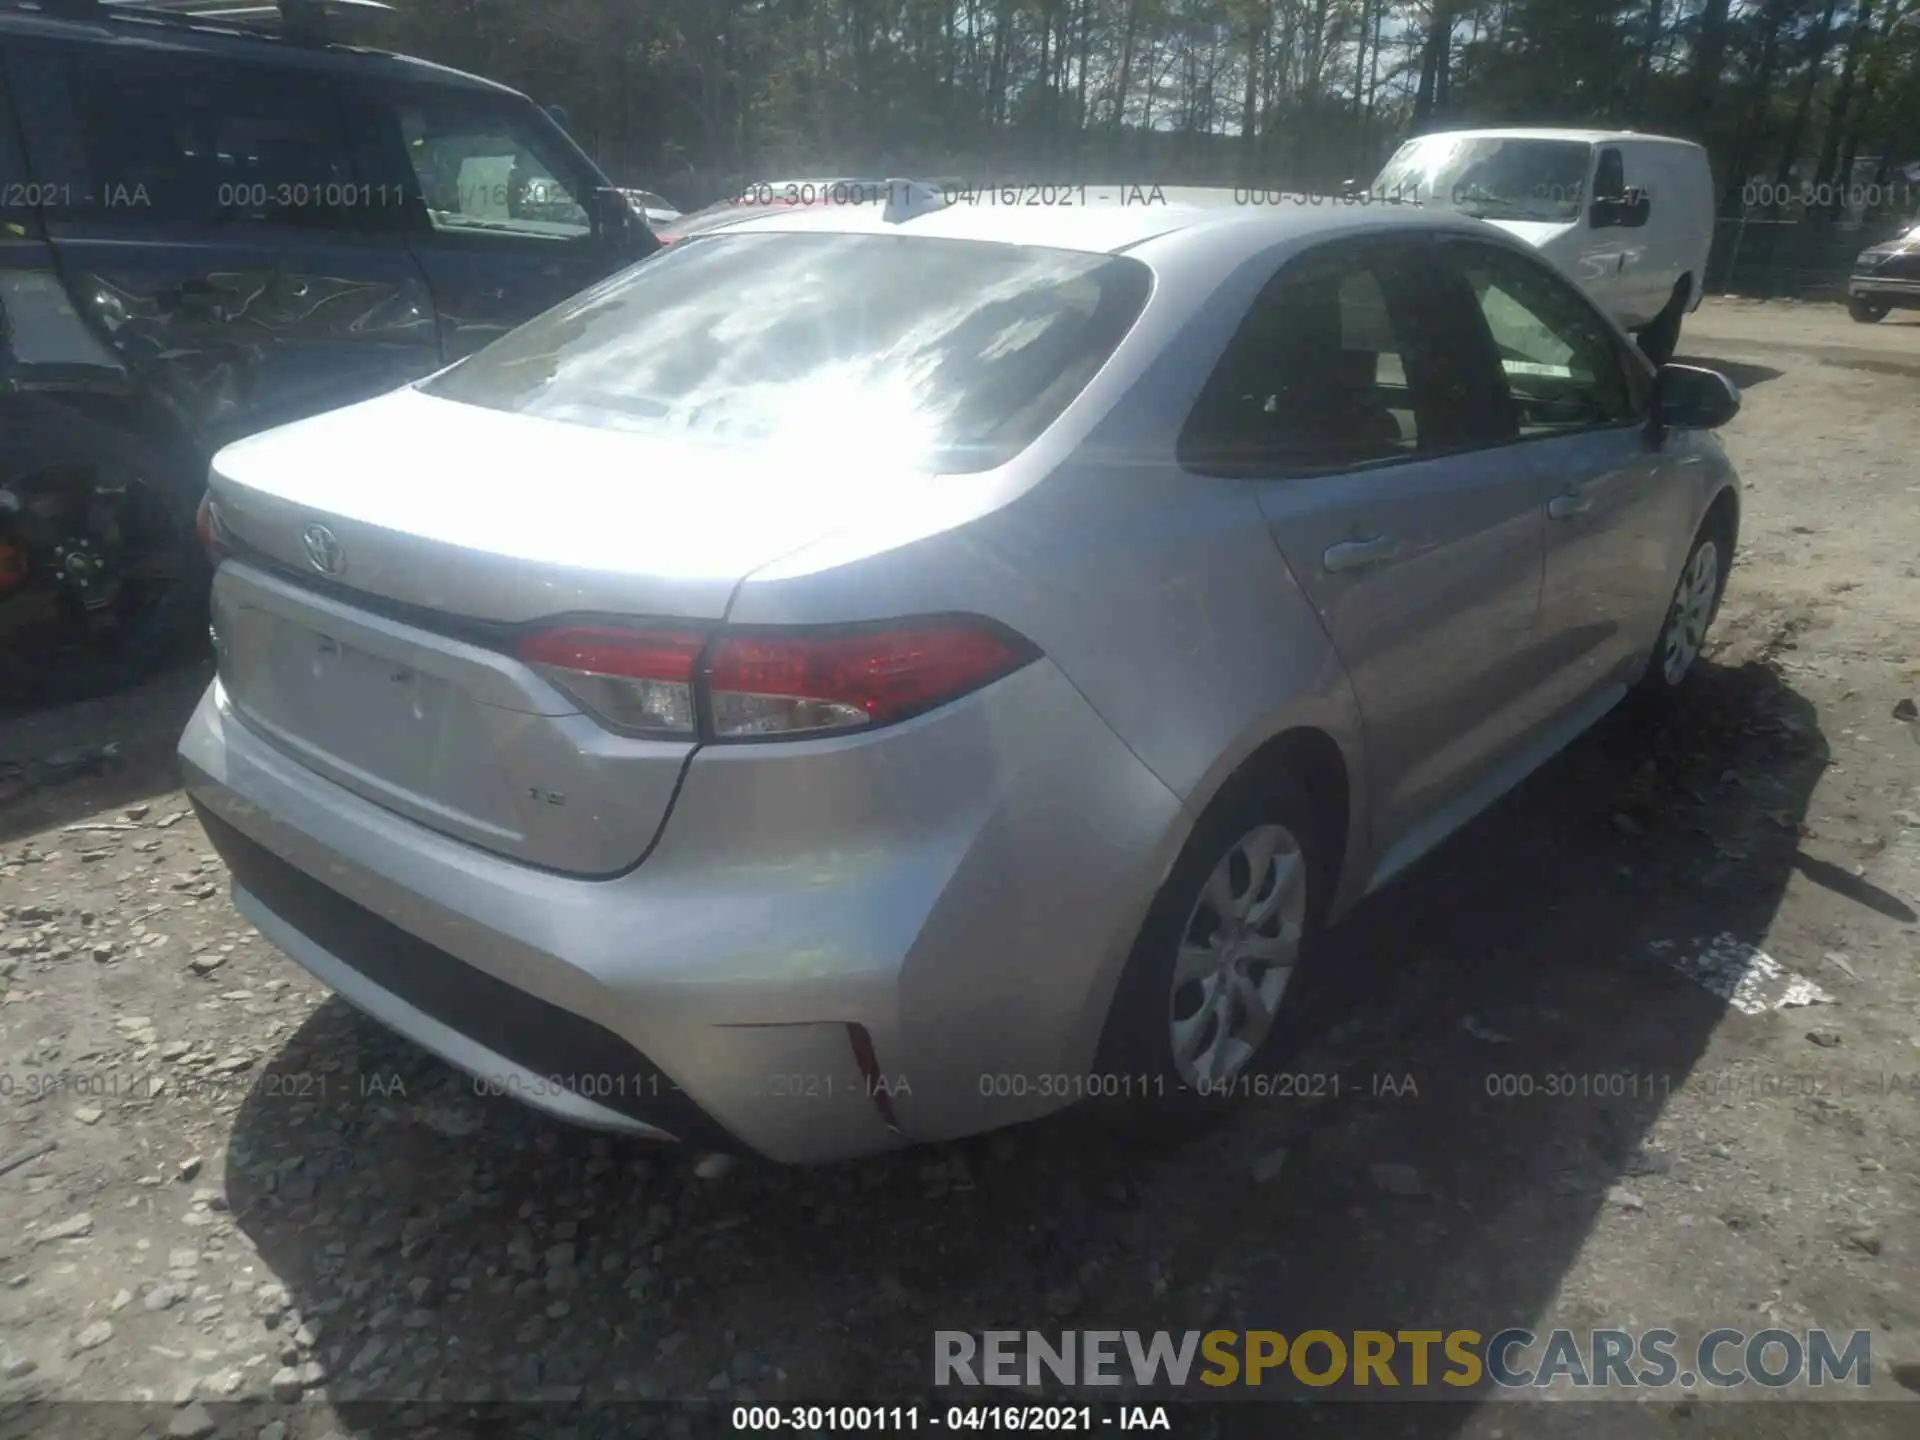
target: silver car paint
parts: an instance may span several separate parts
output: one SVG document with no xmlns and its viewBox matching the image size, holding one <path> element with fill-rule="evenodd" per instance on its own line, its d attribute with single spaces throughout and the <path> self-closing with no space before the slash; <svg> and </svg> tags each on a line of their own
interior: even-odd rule
<svg viewBox="0 0 1920 1440">
<path fill-rule="evenodd" d="M 266 555 L 303 573 L 309 568 L 299 539 L 308 520 L 325 519 L 347 555 L 346 584 L 401 603 L 471 618 L 516 622 L 575 612 L 719 618 L 740 577 L 848 518 L 913 488 L 915 479 L 854 449 L 809 472 L 809 485 L 773 484 L 765 455 L 736 447 L 631 435 L 458 404 L 406 389 L 237 442 L 214 457 L 210 485 L 227 525 Z"/>
<path fill-rule="evenodd" d="M 1036 1115 L 1053 1106 L 1037 1089 L 995 1097 L 991 1077 L 1086 1073 L 1087 992 L 1107 956 L 1128 946 L 1179 825 L 1179 804 L 1045 660 L 944 710 L 875 735 L 821 742 L 710 749 L 691 767 L 672 822 L 645 865 L 613 881 L 543 873 L 428 830 L 323 779 L 239 722 L 217 683 L 203 700 L 181 744 L 188 789 L 229 823 L 365 908 L 524 991 L 607 1025 L 632 1042 L 743 1140 L 779 1160 L 817 1160 L 894 1143 L 853 1070 L 844 1024 L 865 1024 L 884 1073 L 908 1085 L 892 1102 L 906 1133 L 927 1140 Z M 403 1031 L 407 1009 L 385 992 L 344 994 Z M 787 1075 L 839 1078 L 813 1097 L 777 1093 Z"/>
<path fill-rule="evenodd" d="M 505 855 L 574 873 L 603 874 L 622 869 L 643 854 L 663 822 L 692 744 L 615 736 L 593 722 L 533 670 L 495 651 L 438 636 L 300 588 L 249 566 L 225 565 L 215 574 L 212 620 L 230 696 L 250 726 L 318 774 L 418 822 Z"/>
<path fill-rule="evenodd" d="M 398 795 L 379 773 L 351 774 L 286 711 L 274 735 L 270 656 L 227 667 L 181 741 L 189 787 L 202 804 L 355 901 L 494 976 L 619 1030 L 746 1142 L 781 1160 L 822 1159 L 897 1143 L 866 1094 L 850 1083 L 810 1111 L 768 1091 L 769 1075 L 847 1075 L 846 1022 L 868 1026 L 882 1069 L 910 1082 L 892 1103 L 907 1139 L 952 1137 L 1058 1107 L 1059 1091 L 995 1094 L 992 1078 L 1085 1074 L 1139 921 L 1199 815 L 1256 748 L 1296 726 L 1326 734 L 1346 759 L 1351 807 L 1336 913 L 1437 842 L 1609 708 L 1650 651 L 1692 533 L 1732 472 L 1709 437 L 1668 433 L 1653 464 L 1643 426 L 1300 483 L 1230 480 L 1185 472 L 1172 453 L 1186 411 L 1257 289 L 1302 247 L 1401 226 L 1462 231 L 1525 252 L 1484 225 L 1403 213 L 1196 213 L 1171 207 L 1149 214 L 927 215 L 912 230 L 1127 246 L 1155 272 L 1154 294 L 1122 349 L 1044 436 L 1002 469 L 970 476 L 888 476 L 884 455 L 807 465 L 808 488 L 723 457 L 399 394 L 233 446 L 216 461 L 213 491 L 235 532 L 278 561 L 297 567 L 300 528 L 320 518 L 339 533 L 353 583 L 428 608 L 510 621 L 581 610 L 809 624 L 961 610 L 989 615 L 1033 639 L 1047 658 L 940 712 L 866 736 L 734 748 L 600 738 L 539 762 L 633 803 L 638 820 L 531 837 L 474 763 Z M 588 723 L 525 669 L 399 621 L 363 619 L 369 652 L 453 682 L 472 704 L 576 740 Z M 230 560 L 220 589 L 229 606 L 294 604 L 292 644 L 354 621 Z M 1329 576 L 1320 553 L 1358 525 L 1388 525 L 1403 547 L 1393 564 Z M 348 997 L 468 1069 L 490 1063 L 421 1028 L 390 995 Z M 1570 475 L 1606 482 L 1595 525 L 1544 518 Z M 756 228 L 874 228 L 873 218 L 849 214 L 748 222 Z M 594 880 L 630 860 L 647 815 L 666 816 L 638 869 Z M 716 464 L 713 484 L 674 485 L 696 459 Z M 504 749 L 500 766 L 515 785 L 534 772 Z M 605 540 L 612 514 L 633 543 Z"/>
</svg>

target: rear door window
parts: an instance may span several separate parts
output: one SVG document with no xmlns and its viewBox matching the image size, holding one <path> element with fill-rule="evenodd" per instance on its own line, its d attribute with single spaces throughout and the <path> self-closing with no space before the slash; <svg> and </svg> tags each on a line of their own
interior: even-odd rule
<svg viewBox="0 0 1920 1440">
<path fill-rule="evenodd" d="M 1391 241 L 1324 245 L 1282 268 L 1253 304 L 1190 414 L 1178 446 L 1182 463 L 1201 473 L 1271 476 L 1306 475 L 1443 453 L 1498 438 L 1498 418 L 1489 414 L 1489 394 L 1475 388 L 1473 367 L 1462 364 L 1457 305 L 1425 242 Z"/>
<path fill-rule="evenodd" d="M 103 47 L 36 47 L 31 143 L 36 164 L 64 196 L 63 213 L 133 228 L 173 225 L 359 230 L 361 210 L 336 97 L 323 79 L 303 72 L 237 65 L 204 58 Z"/>
<path fill-rule="evenodd" d="M 443 398 L 584 425 L 791 447 L 796 484 L 811 466 L 860 452 L 935 471 L 980 470 L 1005 462 L 1050 426 L 1109 358 L 1141 312 L 1151 288 L 1151 274 L 1139 260 L 1043 248 L 889 235 L 724 233 L 679 244 L 531 321 L 422 387 Z"/>
</svg>

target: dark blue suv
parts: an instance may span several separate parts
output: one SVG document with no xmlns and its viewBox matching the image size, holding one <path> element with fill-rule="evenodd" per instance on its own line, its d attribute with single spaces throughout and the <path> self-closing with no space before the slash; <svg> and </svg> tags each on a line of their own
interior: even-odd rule
<svg viewBox="0 0 1920 1440">
<path fill-rule="evenodd" d="M 524 96 L 486 80 L 412 58 L 337 43 L 327 26 L 357 0 L 284 0 L 272 31 L 256 33 L 216 0 L 0 0 L 0 699 L 81 697 L 121 686 L 152 670 L 201 625 L 205 574 L 194 531 L 206 462 L 216 448 L 251 431 L 367 397 L 435 371 L 659 246 L 642 219 L 557 123 Z"/>
</svg>

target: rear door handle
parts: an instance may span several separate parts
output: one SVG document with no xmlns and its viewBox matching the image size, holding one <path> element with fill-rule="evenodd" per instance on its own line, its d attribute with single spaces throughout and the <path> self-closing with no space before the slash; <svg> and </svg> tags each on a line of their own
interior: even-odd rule
<svg viewBox="0 0 1920 1440">
<path fill-rule="evenodd" d="M 1591 510 L 1592 500 L 1582 492 L 1577 490 L 1571 490 L 1551 499 L 1547 508 L 1549 517 L 1556 520 L 1568 519 Z"/>
<path fill-rule="evenodd" d="M 1387 562 L 1395 557 L 1399 550 L 1399 542 L 1391 536 L 1371 536 L 1338 543 L 1328 548 L 1323 555 L 1323 568 L 1328 572 L 1349 571 Z"/>
</svg>

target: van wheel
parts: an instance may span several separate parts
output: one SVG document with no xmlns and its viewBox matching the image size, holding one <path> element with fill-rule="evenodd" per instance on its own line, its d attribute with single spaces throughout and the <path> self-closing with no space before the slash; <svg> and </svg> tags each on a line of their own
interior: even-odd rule
<svg viewBox="0 0 1920 1440">
<path fill-rule="evenodd" d="M 1639 332 L 1638 341 L 1641 350 L 1655 366 L 1665 366 L 1676 353 L 1689 291 L 1689 282 L 1683 278 L 1677 285 L 1667 305 L 1659 315 Z"/>
<path fill-rule="evenodd" d="M 195 513 L 201 490 L 195 465 L 167 443 L 51 402 L 0 416 L 0 586 L 0 700 L 50 704 L 98 697 L 146 679 L 176 657 L 190 639 L 205 634 L 207 567 L 196 537 Z"/>
<path fill-rule="evenodd" d="M 1891 308 L 1888 303 L 1867 300 L 1860 298 L 1850 298 L 1848 302 L 1848 313 L 1851 319 L 1859 323 L 1877 323 L 1886 317 Z"/>
<path fill-rule="evenodd" d="M 1302 987 L 1294 985 L 1323 911 L 1326 870 L 1316 813 L 1305 792 L 1287 777 L 1264 775 L 1237 785 L 1203 816 L 1149 910 L 1117 990 L 1101 1043 L 1100 1073 L 1126 1075 L 1175 1115 L 1213 1111 L 1244 1091 L 1259 1057 Z"/>
</svg>

